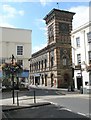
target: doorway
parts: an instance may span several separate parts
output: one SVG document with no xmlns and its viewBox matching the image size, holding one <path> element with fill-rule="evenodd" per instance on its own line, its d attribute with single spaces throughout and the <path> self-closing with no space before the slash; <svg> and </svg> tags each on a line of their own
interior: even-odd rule
<svg viewBox="0 0 91 120">
<path fill-rule="evenodd" d="M 77 77 L 77 88 L 79 91 L 82 85 L 82 81 L 81 77 Z"/>
<path fill-rule="evenodd" d="M 40 77 L 35 77 L 35 85 L 40 85 Z"/>
<path fill-rule="evenodd" d="M 47 86 L 47 75 L 45 75 L 45 86 Z"/>
<path fill-rule="evenodd" d="M 55 75 L 51 74 L 51 87 L 53 87 L 54 83 L 53 85 L 54 80 L 54 76 Z"/>
</svg>

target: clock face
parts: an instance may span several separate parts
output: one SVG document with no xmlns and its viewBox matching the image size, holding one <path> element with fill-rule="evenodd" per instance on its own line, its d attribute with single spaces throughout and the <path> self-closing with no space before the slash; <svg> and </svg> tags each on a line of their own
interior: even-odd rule
<svg viewBox="0 0 91 120">
<path fill-rule="evenodd" d="M 60 23 L 59 28 L 60 32 L 64 33 L 68 33 L 69 31 L 69 25 L 66 23 Z"/>
</svg>

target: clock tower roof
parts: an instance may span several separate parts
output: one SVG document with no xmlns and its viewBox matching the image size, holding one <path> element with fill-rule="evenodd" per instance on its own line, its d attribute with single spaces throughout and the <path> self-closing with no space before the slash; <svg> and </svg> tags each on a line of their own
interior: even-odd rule
<svg viewBox="0 0 91 120">
<path fill-rule="evenodd" d="M 54 14 L 55 16 L 58 12 L 61 16 L 62 12 L 64 14 L 65 13 L 66 14 L 67 12 L 67 16 L 69 14 L 73 16 L 74 15 L 76 14 L 74 12 L 64 11 L 66 10 L 55 9 L 55 8 L 51 10 L 44 18 L 44 20 L 47 20 L 50 16 Z"/>
</svg>

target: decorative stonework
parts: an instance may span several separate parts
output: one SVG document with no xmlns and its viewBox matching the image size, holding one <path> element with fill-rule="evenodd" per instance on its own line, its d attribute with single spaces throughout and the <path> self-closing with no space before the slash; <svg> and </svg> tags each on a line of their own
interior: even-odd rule
<svg viewBox="0 0 91 120">
<path fill-rule="evenodd" d="M 35 74 L 35 73 L 40 74 L 45 74 L 47 75 L 47 79 L 46 80 L 44 76 L 44 84 L 51 87 L 65 87 L 67 88 L 72 82 L 71 83 L 72 77 L 72 71 L 70 67 L 72 61 L 71 48 L 71 41 L 70 34 L 72 27 L 72 21 L 74 13 L 57 9 L 53 9 L 44 19 L 46 22 L 46 23 L 48 30 L 48 45 L 46 47 L 32 55 L 32 59 L 29 60 L 35 61 L 36 58 L 36 62 L 43 61 L 43 68 L 35 71 L 31 71 L 33 77 Z M 44 56 L 47 56 L 45 57 L 47 60 L 47 66 L 45 69 Z M 39 75 L 38 78 L 35 76 L 37 80 L 41 77 Z M 44 55 L 45 54 L 47 55 Z"/>
</svg>

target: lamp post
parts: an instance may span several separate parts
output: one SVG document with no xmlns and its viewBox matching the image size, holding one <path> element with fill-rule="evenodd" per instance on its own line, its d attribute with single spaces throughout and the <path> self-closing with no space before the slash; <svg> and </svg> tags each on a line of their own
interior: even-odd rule
<svg viewBox="0 0 91 120">
<path fill-rule="evenodd" d="M 14 96 L 14 71 L 13 67 L 12 68 L 11 66 L 11 71 L 7 70 L 9 73 L 8 74 L 12 73 L 11 74 L 12 86 L 12 92 L 13 104 L 15 103 Z M 5 63 L 10 64 L 10 60 L 11 58 L 11 62 L 12 66 L 13 66 L 14 60 L 15 59 L 13 53 L 12 56 L 8 59 L 7 59 Z"/>
<path fill-rule="evenodd" d="M 13 105 L 15 103 L 14 96 L 14 75 L 12 70 L 12 93 L 13 101 Z M 15 60 L 13 53 L 12 55 L 12 65 L 14 61 L 14 58 Z"/>
<path fill-rule="evenodd" d="M 81 75 L 82 85 L 82 95 L 83 93 L 83 77 L 82 73 L 85 69 L 86 68 L 86 64 L 84 60 L 81 65 L 80 63 L 80 66 Z"/>
<path fill-rule="evenodd" d="M 20 76 L 18 76 L 21 72 L 22 74 L 23 69 L 22 68 L 19 64 L 14 61 L 14 58 L 15 60 L 13 53 L 12 56 L 8 59 L 7 60 L 11 59 L 11 62 L 8 61 L 8 63 L 5 63 L 2 67 L 3 73 L 4 73 L 6 78 L 7 78 L 7 74 L 10 79 L 11 77 L 12 85 L 12 91 L 13 105 L 15 103 L 14 96 L 15 85 L 14 84 L 14 78 L 16 75 L 17 79 L 17 91 L 19 86 L 18 85 L 18 77 Z M 17 95 L 18 97 L 18 94 Z"/>
<path fill-rule="evenodd" d="M 70 66 L 69 64 L 69 68 L 71 69 L 72 73 L 72 80 L 70 82 L 70 91 L 74 91 L 74 74 L 75 64 L 73 62 Z M 68 86 L 68 90 L 69 92 L 69 88 Z"/>
<path fill-rule="evenodd" d="M 82 70 L 81 64 L 80 63 L 80 67 L 81 77 L 82 85 L 81 92 L 83 95 L 83 81 Z"/>
</svg>

